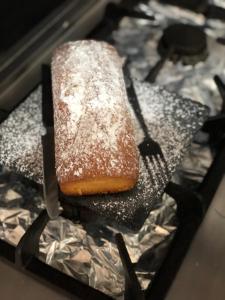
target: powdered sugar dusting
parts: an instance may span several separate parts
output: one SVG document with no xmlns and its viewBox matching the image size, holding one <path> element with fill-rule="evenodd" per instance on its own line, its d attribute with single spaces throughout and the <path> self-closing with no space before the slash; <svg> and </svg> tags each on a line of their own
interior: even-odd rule
<svg viewBox="0 0 225 300">
<path fill-rule="evenodd" d="M 0 127 L 0 164 L 14 169 L 25 176 L 39 183 L 42 183 L 42 155 L 41 136 L 45 132 L 42 124 L 41 103 L 41 87 L 39 86 L 34 93 L 33 93 L 16 109 L 9 116 Z"/>
<path fill-rule="evenodd" d="M 133 129 L 127 107 L 127 98 L 122 69 L 122 61 L 113 47 L 103 42 L 87 40 L 67 43 L 57 49 L 53 58 L 52 66 L 53 91 L 55 118 L 56 169 L 57 175 L 60 182 L 64 182 L 76 178 L 92 178 L 98 176 L 113 176 L 118 177 L 122 175 L 132 178 L 137 177 L 138 171 L 138 161 Z"/>
<path fill-rule="evenodd" d="M 142 159 L 140 159 L 139 179 L 134 189 L 124 193 L 110 194 L 102 196 L 83 197 L 76 197 L 76 201 L 71 199 L 74 204 L 86 205 L 89 209 L 94 210 L 100 215 L 119 223 L 130 226 L 136 227 L 141 225 L 162 193 L 167 182 L 180 162 L 190 143 L 195 132 L 200 128 L 207 116 L 207 111 L 206 107 L 166 91 L 162 88 L 138 81 L 134 81 L 135 88 L 144 119 L 151 137 L 160 144 L 167 163 L 168 173 L 168 177 L 162 185 L 162 179 L 159 179 L 163 172 L 157 174 L 157 170 L 154 170 L 154 164 L 149 163 L 149 167 L 153 175 L 151 178 L 144 164 Z M 29 178 L 42 182 L 41 129 L 41 89 L 37 88 L 25 102 L 20 105 L 0 127 L 0 164 L 8 165 Z M 144 137 L 142 128 L 135 119 L 136 144 L 140 144 Z M 109 161 L 114 168 L 118 162 L 116 158 Z M 82 166 L 75 170 L 78 177 L 83 171 Z M 63 104 L 66 109 L 68 104 Z M 133 119 L 136 115 L 132 112 Z"/>
</svg>

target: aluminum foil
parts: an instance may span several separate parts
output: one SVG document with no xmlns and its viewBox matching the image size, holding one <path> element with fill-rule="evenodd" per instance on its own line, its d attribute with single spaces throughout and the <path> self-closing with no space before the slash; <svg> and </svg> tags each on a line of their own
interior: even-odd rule
<svg viewBox="0 0 225 300">
<path fill-rule="evenodd" d="M 211 20 L 207 19 L 202 15 L 174 6 L 161 4 L 157 1 L 153 0 L 146 4 L 139 4 L 137 8 L 155 17 L 155 21 L 137 20 L 125 17 L 121 20 L 118 30 L 113 32 L 113 37 L 117 48 L 121 54 L 130 58 L 132 75 L 140 80 L 144 79 L 150 70 L 160 58 L 157 49 L 158 42 L 161 37 L 164 28 L 173 23 L 184 23 L 201 26 L 207 34 L 208 52 L 209 54 L 205 62 L 200 62 L 194 66 L 184 65 L 180 62 L 174 64 L 173 62 L 167 61 L 157 78 L 156 83 L 163 86 L 168 90 L 178 93 L 183 96 L 189 97 L 206 105 L 210 108 L 210 114 L 215 115 L 220 112 L 222 101 L 221 97 L 213 79 L 214 75 L 219 75 L 225 83 L 225 46 L 218 43 L 216 39 L 225 35 L 225 23 L 218 20 Z M 184 163 L 179 169 L 174 178 L 176 182 L 184 184 L 190 187 L 200 182 L 205 175 L 213 159 L 213 155 L 209 147 L 202 145 L 201 140 L 196 139 L 197 144 L 193 143 L 190 151 Z M 225 6 L 225 1 L 221 0 L 214 0 L 214 4 Z"/>
<path fill-rule="evenodd" d="M 215 38 L 221 37 L 225 37 L 225 22 L 221 20 L 217 19 L 211 19 L 207 18 L 203 15 L 177 6 L 167 4 L 163 4 L 156 0 L 151 0 L 144 4 L 139 4 L 137 8 L 150 14 L 155 16 L 155 20 L 154 24 L 158 24 L 160 21 L 160 25 L 167 24 L 168 20 L 171 21 L 181 23 L 181 22 L 198 25 L 203 27 L 207 34 Z M 225 8 L 225 0 L 208 0 L 209 4 L 217 5 L 222 8 Z"/>
<path fill-rule="evenodd" d="M 177 183 L 192 189 L 192 190 L 196 190 L 198 187 L 199 183 L 201 183 L 203 178 L 206 174 L 213 160 L 213 155 L 211 152 L 210 148 L 206 145 L 204 145 L 196 143 L 192 143 L 192 144 L 188 153 L 185 157 L 181 164 L 178 168 L 176 172 L 173 177 L 173 181 Z"/>
<path fill-rule="evenodd" d="M 219 75 L 225 81 L 225 47 L 217 42 L 216 39 L 207 35 L 208 52 L 208 56 L 206 60 L 195 65 L 184 65 L 180 62 L 174 63 L 168 60 L 156 79 L 156 83 L 164 87 L 171 92 L 175 92 L 183 96 L 194 100 L 206 105 L 210 108 L 210 114 L 215 115 L 220 111 L 222 104 L 222 100 L 213 78 L 215 75 Z M 185 10 L 178 9 L 171 6 L 171 11 L 164 6 L 152 1 L 151 8 L 156 18 L 155 22 L 135 20 L 131 18 L 125 17 L 121 20 L 118 30 L 114 31 L 113 35 L 115 44 L 121 55 L 130 57 L 132 75 L 140 80 L 144 79 L 150 70 L 160 58 L 157 49 L 158 43 L 165 27 L 171 24 L 179 22 L 199 25 L 198 19 L 194 21 L 184 17 L 178 13 Z M 190 16 L 193 13 L 184 11 Z M 201 18 L 198 14 L 196 18 Z"/>
<path fill-rule="evenodd" d="M 122 265 L 119 256 L 117 248 L 114 241 L 114 236 L 116 232 L 121 232 L 124 237 L 126 245 L 140 282 L 143 289 L 147 287 L 161 263 L 165 255 L 176 228 L 176 222 L 175 218 L 176 206 L 175 201 L 165 194 L 151 212 L 141 229 L 137 234 L 122 227 L 110 227 L 102 221 L 96 223 L 79 224 L 60 217 L 55 220 L 48 223 L 40 239 L 40 249 L 39 258 L 43 261 L 57 269 L 117 299 L 122 299 L 124 290 L 124 278 Z M 24 233 L 29 226 L 34 220 L 43 207 L 43 202 L 39 192 L 33 188 L 26 182 L 22 182 L 21 177 L 6 170 L 1 170 L 0 174 L 1 178 L 0 189 L 0 238 L 16 246 Z"/>
<path fill-rule="evenodd" d="M 221 7 L 225 8 L 225 1 L 223 0 L 211 0 L 210 3 L 217 5 Z"/>
</svg>

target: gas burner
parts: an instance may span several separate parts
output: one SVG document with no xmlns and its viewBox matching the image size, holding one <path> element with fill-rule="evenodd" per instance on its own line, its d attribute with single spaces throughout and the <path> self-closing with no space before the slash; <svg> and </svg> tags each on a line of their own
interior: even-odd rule
<svg viewBox="0 0 225 300">
<path fill-rule="evenodd" d="M 202 29 L 196 26 L 184 24 L 173 24 L 168 27 L 164 30 L 163 34 L 159 42 L 158 51 L 162 57 L 167 56 L 170 52 L 169 59 L 175 62 L 180 60 L 186 65 L 188 64 L 193 65 L 200 61 L 204 61 L 207 57 L 208 53 L 207 48 L 207 44 L 206 35 Z"/>
<path fill-rule="evenodd" d="M 161 69 L 163 68 L 164 64 L 168 59 L 173 61 L 174 63 L 180 60 L 185 65 L 194 65 L 199 62 L 205 60 L 208 56 L 206 35 L 202 29 L 196 26 L 185 24 L 179 24 L 181 23 L 168 26 L 164 31 L 162 36 L 159 42 L 157 50 L 162 58 L 152 67 L 145 79 L 147 82 L 154 83 Z"/>
</svg>

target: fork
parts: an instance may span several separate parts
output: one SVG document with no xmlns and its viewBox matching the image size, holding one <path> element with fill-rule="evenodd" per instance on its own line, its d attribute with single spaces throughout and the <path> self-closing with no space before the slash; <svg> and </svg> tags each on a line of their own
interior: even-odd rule
<svg viewBox="0 0 225 300">
<path fill-rule="evenodd" d="M 139 146 L 139 150 L 146 168 L 153 182 L 155 181 L 157 186 L 159 184 L 164 186 L 167 182 L 169 177 L 167 163 L 165 159 L 164 155 L 159 144 L 151 138 L 143 116 L 139 102 L 137 98 L 136 94 L 130 74 L 127 61 L 124 65 L 124 74 L 126 86 L 128 97 L 132 106 L 134 112 L 143 131 L 144 135 L 144 139 Z"/>
</svg>

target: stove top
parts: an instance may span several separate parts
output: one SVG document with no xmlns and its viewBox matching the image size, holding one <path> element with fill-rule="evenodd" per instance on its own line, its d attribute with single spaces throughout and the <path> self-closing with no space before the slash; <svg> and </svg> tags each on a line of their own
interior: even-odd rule
<svg viewBox="0 0 225 300">
<path fill-rule="evenodd" d="M 98 220 L 90 219 L 90 212 L 82 212 L 90 222 L 82 223 L 77 222 L 82 216 L 74 209 L 64 207 L 64 214 L 57 219 L 50 221 L 45 210 L 41 193 L 36 185 L 11 171 L 2 167 L 0 175 L 0 238 L 0 255 L 15 263 L 17 269 L 21 272 L 26 270 L 26 276 L 36 275 L 35 280 L 42 277 L 42 283 L 59 288 L 58 292 L 67 298 L 76 297 L 80 299 L 164 299 L 174 280 L 174 285 L 169 296 L 174 292 L 174 287 L 181 279 L 173 280 L 190 245 L 192 239 L 202 221 L 210 204 L 214 202 L 214 197 L 225 170 L 225 149 L 224 144 L 225 132 L 224 100 L 225 90 L 225 48 L 223 44 L 225 26 L 222 19 L 223 11 L 214 7 L 220 5 L 218 0 L 213 3 L 214 14 L 206 1 L 189 1 L 188 11 L 175 5 L 166 5 L 153 0 L 143 2 L 127 7 L 123 2 L 121 6 L 109 6 L 102 22 L 88 37 L 109 41 L 115 45 L 122 56 L 128 58 L 131 77 L 139 82 L 146 80 L 155 83 L 170 91 L 208 105 L 211 115 L 195 138 L 189 152 L 183 163 L 167 186 L 163 196 L 152 209 L 144 225 L 137 234 L 121 227 L 116 228 Z M 35 100 L 41 94 L 41 85 L 31 93 Z M 6 118 L 13 105 L 8 112 L 2 111 L 2 117 Z M 4 264 L 5 272 L 11 272 L 11 266 L 7 269 Z M 210 292 L 212 282 L 208 282 L 207 287 Z M 207 247 L 201 250 L 202 256 Z M 181 1 L 183 6 L 188 1 Z M 21 102 L 19 98 L 14 103 Z M 181 109 L 179 116 L 183 117 Z"/>
</svg>

